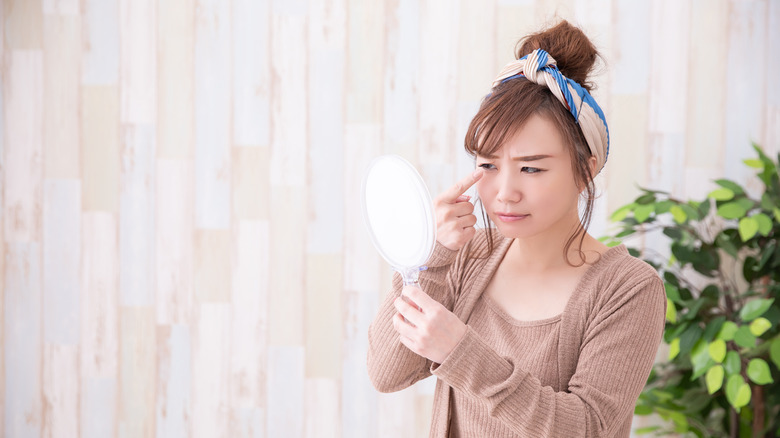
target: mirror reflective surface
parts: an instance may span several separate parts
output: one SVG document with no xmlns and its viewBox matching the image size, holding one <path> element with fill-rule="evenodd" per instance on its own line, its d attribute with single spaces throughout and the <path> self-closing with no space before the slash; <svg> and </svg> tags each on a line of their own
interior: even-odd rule
<svg viewBox="0 0 780 438">
<path fill-rule="evenodd" d="M 430 195 L 421 176 L 411 164 L 398 155 L 385 155 L 377 158 L 370 164 L 363 182 L 363 206 L 364 218 L 374 245 L 386 261 L 402 274 L 405 283 L 415 282 L 419 268 L 426 263 L 432 252 L 436 238 L 435 216 Z"/>
</svg>

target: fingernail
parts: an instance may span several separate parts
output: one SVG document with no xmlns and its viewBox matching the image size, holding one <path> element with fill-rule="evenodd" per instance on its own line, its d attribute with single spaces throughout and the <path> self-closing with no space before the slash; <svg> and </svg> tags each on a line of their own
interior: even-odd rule
<svg viewBox="0 0 780 438">
<path fill-rule="evenodd" d="M 475 178 L 482 174 L 482 170 L 480 169 L 476 169 L 472 174 L 473 177 Z"/>
</svg>

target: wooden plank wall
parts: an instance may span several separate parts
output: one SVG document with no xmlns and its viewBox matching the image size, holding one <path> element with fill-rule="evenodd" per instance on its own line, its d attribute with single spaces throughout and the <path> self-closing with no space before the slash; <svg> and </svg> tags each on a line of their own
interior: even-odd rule
<svg viewBox="0 0 780 438">
<path fill-rule="evenodd" d="M 427 435 L 434 383 L 430 379 L 397 394 L 379 395 L 370 385 L 365 368 L 367 329 L 392 274 L 368 242 L 360 214 L 358 190 L 365 166 L 376 154 L 400 153 L 418 165 L 435 194 L 473 166 L 461 146 L 466 127 L 495 74 L 510 58 L 517 38 L 561 16 L 582 26 L 605 55 L 595 94 L 609 119 L 612 144 L 608 168 L 598 178 L 603 193 L 597 204 L 592 233 L 602 235 L 609 212 L 633 197 L 636 183 L 688 196 L 702 196 L 713 187 L 707 180 L 724 175 L 746 183 L 749 175 L 739 160 L 752 155 L 751 139 L 776 153 L 780 143 L 780 2 L 769 0 L 463 0 L 456 2 L 440 0 L 0 0 L 0 74 L 0 231 L 3 255 L 0 268 L 0 435 L 11 437 L 370 437 Z"/>
</svg>

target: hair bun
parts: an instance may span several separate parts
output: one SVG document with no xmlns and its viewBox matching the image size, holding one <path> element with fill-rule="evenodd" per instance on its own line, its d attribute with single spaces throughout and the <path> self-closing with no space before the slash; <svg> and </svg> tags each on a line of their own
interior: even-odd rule
<svg viewBox="0 0 780 438">
<path fill-rule="evenodd" d="M 590 92 L 594 85 L 586 79 L 594 66 L 598 53 L 595 47 L 588 37 L 578 28 L 572 25 L 567 20 L 562 20 L 561 22 L 550 28 L 526 36 L 517 43 L 514 56 L 518 59 L 539 48 L 543 49 L 549 53 L 556 61 L 557 66 L 563 75 L 575 81 Z"/>
</svg>

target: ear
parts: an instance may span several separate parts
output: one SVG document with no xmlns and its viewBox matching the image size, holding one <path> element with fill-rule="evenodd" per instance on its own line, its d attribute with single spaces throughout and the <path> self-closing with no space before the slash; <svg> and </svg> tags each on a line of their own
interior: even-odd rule
<svg viewBox="0 0 780 438">
<path fill-rule="evenodd" d="M 591 176 L 595 179 L 596 173 L 598 171 L 597 166 L 597 160 L 594 156 L 590 156 L 588 159 L 588 164 Z M 586 187 L 580 187 L 580 192 L 584 191 Z M 587 185 L 589 181 L 585 183 L 587 187 Z"/>
<path fill-rule="evenodd" d="M 598 171 L 597 165 L 598 165 L 596 157 L 591 155 L 588 160 L 588 164 L 590 168 L 590 172 L 593 178 L 595 178 L 596 174 Z"/>
</svg>

